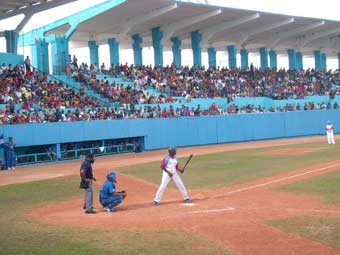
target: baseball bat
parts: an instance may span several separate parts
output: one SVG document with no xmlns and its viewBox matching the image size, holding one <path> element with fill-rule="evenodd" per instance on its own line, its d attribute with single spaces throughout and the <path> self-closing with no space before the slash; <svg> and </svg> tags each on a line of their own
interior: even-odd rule
<svg viewBox="0 0 340 255">
<path fill-rule="evenodd" d="M 191 154 L 187 160 L 182 170 L 182 172 L 183 174 L 186 167 L 191 160 L 193 156 L 193 154 Z"/>
</svg>

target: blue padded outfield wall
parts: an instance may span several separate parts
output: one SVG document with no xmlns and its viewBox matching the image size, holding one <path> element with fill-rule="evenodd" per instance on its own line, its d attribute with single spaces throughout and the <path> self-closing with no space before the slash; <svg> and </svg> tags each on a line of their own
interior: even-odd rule
<svg viewBox="0 0 340 255">
<path fill-rule="evenodd" d="M 160 119 L 138 119 L 91 121 L 55 123 L 37 124 L 7 125 L 0 127 L 0 133 L 4 133 L 7 142 L 8 137 L 13 136 L 17 147 L 84 141 L 101 140 L 120 138 L 137 137 L 144 137 L 145 150 L 148 150 L 169 147 L 167 146 L 186 146 L 255 140 L 299 136 L 324 134 L 327 121 L 330 120 L 334 123 L 335 128 L 335 132 L 340 132 L 340 110 L 323 110 L 321 111 L 312 111 L 281 113 L 247 114 L 220 116 L 187 117 Z"/>
</svg>

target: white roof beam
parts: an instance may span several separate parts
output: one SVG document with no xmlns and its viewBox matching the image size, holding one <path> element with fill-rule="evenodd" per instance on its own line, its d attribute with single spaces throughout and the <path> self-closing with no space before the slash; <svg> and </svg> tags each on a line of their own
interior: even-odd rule
<svg viewBox="0 0 340 255">
<path fill-rule="evenodd" d="M 261 27 L 258 29 L 253 30 L 243 36 L 243 37 L 238 43 L 239 46 L 244 47 L 246 42 L 248 41 L 251 36 L 262 33 L 278 28 L 289 24 L 294 22 L 295 20 L 294 18 L 290 18 L 276 23 L 266 25 Z"/>
<path fill-rule="evenodd" d="M 111 38 L 112 36 L 112 34 L 110 33 L 98 33 L 100 34 L 85 32 L 80 32 L 76 31 L 74 35 L 74 36 L 71 41 L 82 41 L 87 42 L 90 40 L 94 40 L 98 43 L 99 42 L 105 41 L 106 42 L 102 44 L 107 44 L 107 39 Z"/>
<path fill-rule="evenodd" d="M 225 50 L 226 46 L 227 45 L 232 45 L 236 43 L 232 41 L 228 41 L 227 39 L 225 40 L 218 41 L 211 43 L 210 43 L 209 47 L 212 47 L 217 49 L 218 48 L 224 48 Z"/>
<path fill-rule="evenodd" d="M 330 30 L 323 31 L 306 38 L 302 43 L 303 47 L 307 46 L 307 45 L 316 40 L 322 38 L 336 33 L 340 33 L 340 27 L 338 27 L 338 28 Z"/>
<path fill-rule="evenodd" d="M 238 26 L 245 23 L 252 21 L 261 17 L 262 16 L 258 13 L 255 13 L 255 14 L 244 17 L 233 21 L 229 21 L 218 24 L 208 28 L 203 29 L 200 31 L 202 35 L 202 45 L 208 43 L 214 35 L 218 33 L 219 32 L 227 30 Z"/>
<path fill-rule="evenodd" d="M 154 10 L 144 15 L 133 18 L 127 21 L 121 31 L 122 31 L 121 34 L 124 35 L 128 35 L 130 31 L 131 31 L 133 27 L 139 24 L 141 24 L 149 20 L 164 14 L 173 10 L 177 8 L 178 7 L 177 3 L 171 5 Z"/>
<path fill-rule="evenodd" d="M 325 21 L 321 21 L 319 22 L 313 23 L 309 25 L 298 28 L 294 30 L 289 31 L 278 35 L 278 38 L 269 42 L 267 47 L 270 48 L 274 48 L 279 44 L 281 40 L 289 38 L 294 36 L 299 35 L 310 30 L 323 26 L 325 23 Z"/>
<path fill-rule="evenodd" d="M 31 18 L 33 16 L 30 14 L 26 14 L 24 18 L 19 24 L 15 30 L 17 33 L 20 33 L 21 31 Z"/>
<path fill-rule="evenodd" d="M 331 36 L 333 37 L 329 37 L 321 38 L 314 43 L 311 45 L 307 45 L 314 48 L 319 49 L 323 51 L 332 50 L 337 50 L 339 49 L 339 45 L 340 39 L 338 36 Z"/>
<path fill-rule="evenodd" d="M 199 15 L 182 20 L 168 25 L 162 27 L 161 30 L 162 30 L 164 34 L 163 41 L 167 42 L 175 33 L 177 31 L 184 28 L 199 22 L 201 22 L 215 16 L 220 14 L 223 12 L 222 9 L 218 9 L 201 15 Z"/>
<path fill-rule="evenodd" d="M 333 49 L 334 48 L 339 49 L 339 45 L 340 39 L 337 35 L 337 37 L 333 37 L 331 42 L 330 43 L 330 47 L 328 47 Z"/>
</svg>

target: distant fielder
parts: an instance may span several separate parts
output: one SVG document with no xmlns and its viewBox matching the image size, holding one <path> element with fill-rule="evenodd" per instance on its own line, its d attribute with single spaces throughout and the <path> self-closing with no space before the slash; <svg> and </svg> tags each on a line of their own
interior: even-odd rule
<svg viewBox="0 0 340 255">
<path fill-rule="evenodd" d="M 328 144 L 335 144 L 334 133 L 334 128 L 331 122 L 329 121 L 328 121 L 326 126 L 326 130 L 327 136 Z"/>
<path fill-rule="evenodd" d="M 188 195 L 185 187 L 181 179 L 177 173 L 177 171 L 183 173 L 183 169 L 180 168 L 176 156 L 176 148 L 172 147 L 170 147 L 168 151 L 169 155 L 165 157 L 162 161 L 161 166 L 163 173 L 162 177 L 161 184 L 158 189 L 156 195 L 154 199 L 154 205 L 159 205 L 160 202 L 164 192 L 167 186 L 171 179 L 172 179 L 180 191 L 184 199 L 185 204 L 186 203 L 191 203 L 191 201 Z"/>
</svg>

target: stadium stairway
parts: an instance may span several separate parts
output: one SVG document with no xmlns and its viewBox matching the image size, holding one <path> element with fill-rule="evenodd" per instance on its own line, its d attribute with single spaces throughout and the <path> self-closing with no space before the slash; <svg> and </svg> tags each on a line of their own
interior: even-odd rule
<svg viewBox="0 0 340 255">
<path fill-rule="evenodd" d="M 142 89 L 142 87 L 136 84 L 132 81 L 126 78 L 118 77 L 113 77 L 112 75 L 108 74 L 97 74 L 96 77 L 99 81 L 100 80 L 104 79 L 105 76 L 107 80 L 108 80 L 110 84 L 114 82 L 117 84 L 121 84 L 125 87 L 130 86 L 132 87 L 136 85 L 138 89 Z M 151 95 L 154 95 L 158 97 L 161 93 L 159 90 L 149 87 L 148 87 L 146 91 Z M 165 93 L 162 94 L 166 95 Z"/>
<path fill-rule="evenodd" d="M 97 74 L 96 77 L 97 80 L 103 80 L 105 77 L 111 85 L 114 81 L 117 84 L 121 84 L 125 87 L 131 86 L 132 87 L 136 84 L 133 81 L 129 80 L 126 78 L 119 77 L 115 77 L 109 74 Z M 139 87 L 138 84 L 137 86 Z"/>
<path fill-rule="evenodd" d="M 78 82 L 77 82 L 72 78 L 66 75 L 56 75 L 52 76 L 49 76 L 49 80 L 57 80 L 63 82 L 64 84 L 69 86 L 77 90 L 78 91 L 80 91 L 80 86 L 82 85 Z M 113 104 L 111 103 L 110 103 L 108 98 L 105 97 L 99 93 L 89 88 L 86 88 L 85 93 L 93 97 L 98 99 L 101 102 L 107 104 Z"/>
</svg>

